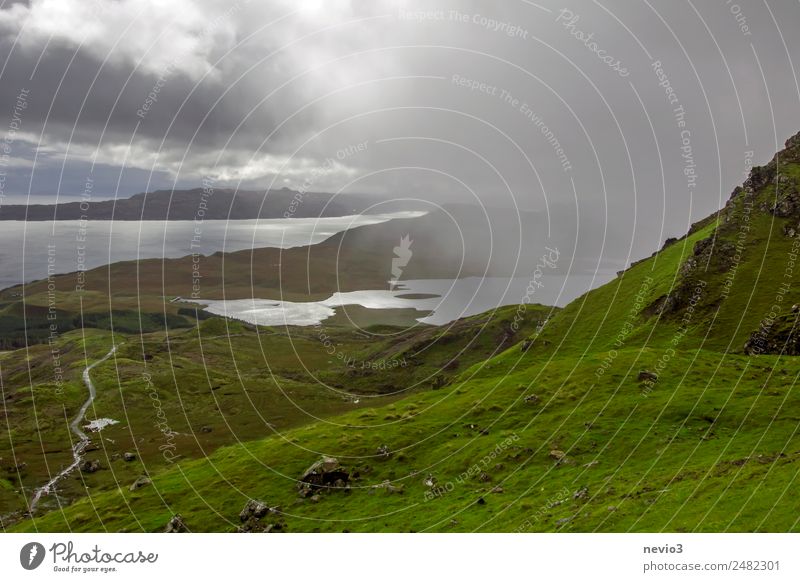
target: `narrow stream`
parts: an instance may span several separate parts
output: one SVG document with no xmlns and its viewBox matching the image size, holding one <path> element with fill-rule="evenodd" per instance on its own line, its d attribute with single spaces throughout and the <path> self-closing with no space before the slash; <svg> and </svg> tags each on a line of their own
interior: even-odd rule
<svg viewBox="0 0 800 582">
<path fill-rule="evenodd" d="M 57 483 L 78 467 L 83 459 L 83 453 L 89 442 L 89 438 L 83 431 L 80 426 L 90 405 L 96 397 L 96 389 L 90 377 L 90 370 L 106 360 L 115 353 L 117 346 L 113 346 L 109 352 L 102 358 L 87 366 L 82 373 L 83 381 L 89 391 L 89 396 L 80 409 L 77 415 L 70 424 L 71 431 L 79 438 L 72 448 L 73 456 L 73 463 L 53 477 L 47 484 L 35 490 L 29 509 L 30 513 L 34 512 L 42 496 L 50 494 Z"/>
</svg>

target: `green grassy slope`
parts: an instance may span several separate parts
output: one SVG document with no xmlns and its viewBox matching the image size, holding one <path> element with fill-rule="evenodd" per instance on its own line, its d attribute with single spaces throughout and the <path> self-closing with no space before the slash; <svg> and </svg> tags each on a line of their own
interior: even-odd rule
<svg viewBox="0 0 800 582">
<path fill-rule="evenodd" d="M 131 493 L 126 487 L 100 492 L 67 508 L 18 524 L 19 531 L 159 531 L 174 514 L 180 514 L 191 531 L 232 531 L 240 525 L 239 512 L 251 497 L 280 508 L 264 519 L 291 531 L 799 531 L 800 500 L 796 496 L 800 455 L 800 395 L 796 387 L 800 364 L 787 344 L 787 318 L 798 299 L 794 252 L 800 223 L 800 137 L 794 137 L 769 165 L 754 170 L 744 187 L 736 190 L 725 208 L 652 257 L 633 266 L 614 281 L 581 297 L 499 355 L 466 366 L 444 387 L 413 392 L 402 400 L 354 411 L 253 442 L 221 448 L 205 459 L 186 461 L 153 475 L 153 484 Z M 297 480 L 320 455 L 334 455 L 353 477 L 348 488 L 325 489 L 314 499 L 298 495 Z"/>
<path fill-rule="evenodd" d="M 91 474 L 75 472 L 59 485 L 59 497 L 44 497 L 39 513 L 69 503 L 87 494 L 113 488 L 119 483 L 131 483 L 145 471 L 154 473 L 169 466 L 174 457 L 183 461 L 208 455 L 220 446 L 262 438 L 286 429 L 345 412 L 389 403 L 409 394 L 446 385 L 454 375 L 525 337 L 554 310 L 540 306 L 530 306 L 531 316 L 515 334 L 509 329 L 516 310 L 512 307 L 455 322 L 446 328 L 417 324 L 409 328 L 379 326 L 357 329 L 344 318 L 334 318 L 320 327 L 256 327 L 216 317 L 195 322 L 195 327 L 134 335 L 91 329 L 72 331 L 58 336 L 53 346 L 39 345 L 0 354 L 0 385 L 2 389 L 0 464 L 3 486 L 0 490 L 0 517 L 26 509 L 25 496 L 72 460 L 69 422 L 88 396 L 81 377 L 83 368 L 104 355 L 115 342 L 119 348 L 113 357 L 90 372 L 99 392 L 86 418 L 110 418 L 120 421 L 94 436 L 86 458 L 99 461 L 103 469 Z M 137 462 L 124 462 L 124 452 L 136 452 Z M 60 386 L 55 376 L 57 364 L 63 377 Z"/>
</svg>

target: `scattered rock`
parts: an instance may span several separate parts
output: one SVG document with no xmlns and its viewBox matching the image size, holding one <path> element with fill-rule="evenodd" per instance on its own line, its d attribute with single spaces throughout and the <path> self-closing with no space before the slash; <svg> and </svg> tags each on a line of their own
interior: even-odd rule
<svg viewBox="0 0 800 582">
<path fill-rule="evenodd" d="M 504 492 L 504 489 L 500 486 L 495 486 L 489 491 L 492 493 L 499 494 Z"/>
<path fill-rule="evenodd" d="M 254 499 L 250 499 L 241 511 L 239 515 L 242 525 L 237 528 L 237 533 L 265 533 L 283 531 L 285 528 L 285 524 L 279 521 L 275 521 L 268 523 L 264 523 L 261 521 L 265 516 L 278 514 L 279 510 L 277 507 L 270 507 L 265 503 L 259 500 Z"/>
<path fill-rule="evenodd" d="M 447 380 L 446 376 L 440 374 L 435 377 L 431 382 L 432 389 L 439 389 L 443 387 L 447 384 Z"/>
<path fill-rule="evenodd" d="M 372 490 L 379 489 L 384 489 L 390 494 L 400 494 L 404 493 L 404 486 L 403 484 L 395 486 L 388 480 L 384 480 L 383 482 L 377 485 L 373 486 Z"/>
<path fill-rule="evenodd" d="M 599 464 L 599 461 L 595 460 L 592 461 L 583 465 L 583 467 L 585 467 L 589 468 L 595 466 Z"/>
<path fill-rule="evenodd" d="M 479 474 L 478 480 L 481 482 L 487 482 L 491 481 L 491 477 L 488 473 L 483 472 Z"/>
<path fill-rule="evenodd" d="M 318 503 L 321 499 L 320 495 L 316 494 L 315 494 L 310 497 L 310 501 L 313 503 Z"/>
<path fill-rule="evenodd" d="M 614 512 L 618 510 L 617 506 L 614 506 L 612 505 L 607 507 L 607 511 L 612 512 Z"/>
<path fill-rule="evenodd" d="M 668 237 L 664 242 L 662 248 L 662 250 L 676 242 L 677 242 L 678 239 L 673 237 Z"/>
<path fill-rule="evenodd" d="M 550 450 L 549 455 L 550 458 L 557 461 L 561 461 L 565 459 L 566 455 L 563 451 L 555 449 L 554 450 Z"/>
<path fill-rule="evenodd" d="M 530 404 L 534 404 L 539 402 L 539 396 L 535 394 L 531 394 L 531 395 L 525 397 L 524 400 L 525 402 Z"/>
<path fill-rule="evenodd" d="M 263 517 L 269 513 L 274 511 L 274 509 L 269 507 L 266 503 L 255 499 L 249 499 L 239 514 L 240 521 L 244 522 L 252 518 L 259 519 Z"/>
<path fill-rule="evenodd" d="M 428 487 L 431 488 L 435 487 L 437 483 L 437 481 L 436 477 L 429 473 L 425 479 L 423 480 L 423 484 Z"/>
<path fill-rule="evenodd" d="M 150 484 L 151 482 L 150 478 L 143 476 L 139 476 L 129 488 L 130 491 L 135 491 Z"/>
<path fill-rule="evenodd" d="M 533 340 L 526 339 L 521 342 L 520 347 L 521 351 L 525 352 L 528 351 L 533 344 Z"/>
<path fill-rule="evenodd" d="M 570 517 L 566 517 L 568 518 L 563 518 L 556 521 L 555 524 L 557 528 L 559 528 L 568 523 L 574 518 Z"/>
<path fill-rule="evenodd" d="M 83 462 L 80 466 L 80 470 L 85 473 L 93 473 L 97 471 L 101 468 L 100 461 L 96 460 L 87 460 Z"/>
<path fill-rule="evenodd" d="M 656 382 L 658 379 L 658 375 L 654 373 L 647 370 L 643 370 L 639 372 L 639 373 L 637 378 L 639 382 Z"/>
<path fill-rule="evenodd" d="M 185 524 L 181 515 L 176 513 L 170 520 L 167 524 L 164 530 L 165 533 L 185 533 L 189 531 Z"/>
<path fill-rule="evenodd" d="M 588 496 L 588 488 L 587 486 L 583 486 L 575 492 L 573 494 L 573 499 L 579 500 L 580 499 L 586 499 Z"/>
<path fill-rule="evenodd" d="M 135 460 L 136 458 L 136 454 L 131 452 L 124 452 L 123 457 L 126 462 L 130 462 Z"/>
<path fill-rule="evenodd" d="M 745 355 L 757 355 L 766 354 L 795 356 L 800 354 L 800 330 L 798 330 L 798 321 L 800 314 L 793 305 L 790 313 L 781 314 L 769 322 L 762 321 L 757 330 L 751 333 L 743 348 Z"/>
<path fill-rule="evenodd" d="M 389 447 L 383 444 L 377 448 L 376 452 L 376 456 L 382 459 L 387 459 L 391 457 L 391 453 Z"/>
<path fill-rule="evenodd" d="M 329 490 L 338 489 L 349 489 L 350 474 L 346 469 L 342 467 L 337 459 L 332 457 L 324 457 L 310 466 L 303 474 L 299 480 L 298 487 L 301 496 L 308 497 L 318 490 L 323 489 Z"/>
<path fill-rule="evenodd" d="M 210 426 L 202 426 L 200 430 L 201 433 L 211 433 L 213 430 L 214 429 Z"/>
</svg>

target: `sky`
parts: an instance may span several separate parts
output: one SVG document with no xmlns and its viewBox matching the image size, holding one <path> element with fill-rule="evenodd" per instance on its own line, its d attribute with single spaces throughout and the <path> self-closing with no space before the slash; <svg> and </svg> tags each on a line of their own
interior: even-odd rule
<svg viewBox="0 0 800 582">
<path fill-rule="evenodd" d="M 721 0 L 534 2 L 527 1 L 171 0 L 35 0 L 0 3 L 0 133 L 4 134 L 0 204 L 123 197 L 156 189 L 197 187 L 207 178 L 219 186 L 262 190 L 284 188 L 373 194 L 378 198 L 420 199 L 438 204 L 455 202 L 536 211 L 558 220 L 566 216 L 581 228 L 600 230 L 622 242 L 614 252 L 643 257 L 723 205 L 753 164 L 765 164 L 800 127 L 800 91 L 796 66 L 800 64 L 800 3 L 782 1 L 750 2 Z"/>
</svg>

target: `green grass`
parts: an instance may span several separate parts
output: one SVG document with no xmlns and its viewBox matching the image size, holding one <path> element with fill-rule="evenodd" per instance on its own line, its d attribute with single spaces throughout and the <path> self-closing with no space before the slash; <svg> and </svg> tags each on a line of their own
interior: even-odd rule
<svg viewBox="0 0 800 582">
<path fill-rule="evenodd" d="M 364 334 L 346 325 L 330 325 L 333 353 L 320 348 L 319 330 L 253 329 L 211 318 L 199 327 L 211 338 L 208 351 L 189 331 L 149 339 L 145 352 L 157 354 L 158 383 L 181 388 L 163 399 L 193 423 L 230 418 L 247 427 L 247 408 L 241 398 L 209 408 L 208 384 L 234 393 L 260 390 L 264 410 L 278 410 L 284 400 L 266 386 L 274 376 L 311 401 L 323 394 L 349 394 L 346 407 L 319 407 L 326 413 L 312 423 L 307 414 L 247 442 L 221 442 L 168 466 L 155 464 L 152 485 L 130 493 L 129 478 L 90 484 L 89 494 L 68 506 L 13 525 L 12 531 L 161 531 L 172 515 L 180 512 L 191 531 L 233 531 L 245 501 L 254 497 L 279 508 L 287 531 L 800 531 L 800 501 L 795 494 L 800 466 L 800 394 L 797 389 L 800 360 L 780 353 L 746 356 L 743 345 L 774 310 L 780 323 L 766 328 L 772 340 L 791 336 L 785 315 L 800 299 L 790 254 L 797 239 L 786 233 L 799 222 L 800 210 L 784 218 L 773 214 L 776 190 L 769 179 L 750 192 L 739 190 L 724 209 L 609 283 L 555 312 L 540 306 L 512 307 L 459 322 L 445 333 L 430 327 L 393 335 L 392 328 L 369 328 L 386 336 Z M 315 501 L 299 497 L 295 482 L 320 455 L 334 455 L 354 475 L 350 489 L 325 492 Z M 115 388 L 97 404 L 117 415 L 123 404 L 136 409 L 135 353 L 122 351 L 122 372 L 108 364 L 97 369 L 101 383 Z M 341 365 L 337 353 L 352 354 L 356 360 L 406 359 L 412 366 L 363 374 Z M 780 157 L 783 174 L 800 183 L 800 138 Z M 739 240 L 746 202 L 753 205 L 740 258 L 732 250 Z M 511 322 L 521 314 L 524 328 L 509 334 Z M 393 451 L 389 459 L 376 454 L 383 445 Z M 638 379 L 645 370 L 658 377 L 653 381 Z M 402 494 L 379 486 L 388 479 Z M 32 397 L 20 386 L 18 399 Z"/>
</svg>

